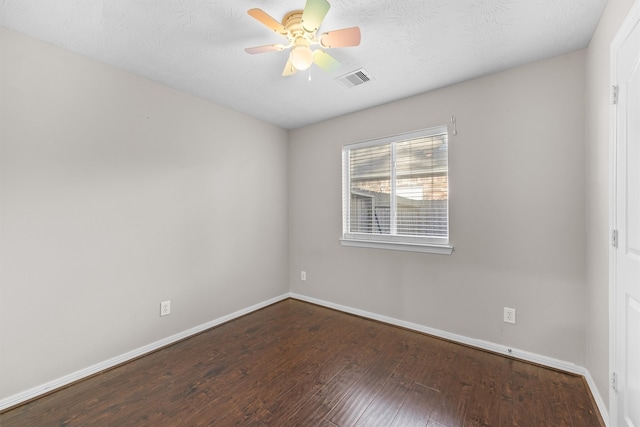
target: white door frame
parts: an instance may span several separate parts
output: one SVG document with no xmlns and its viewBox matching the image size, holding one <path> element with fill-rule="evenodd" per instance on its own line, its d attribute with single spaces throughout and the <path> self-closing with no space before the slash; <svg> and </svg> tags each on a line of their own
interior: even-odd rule
<svg viewBox="0 0 640 427">
<path fill-rule="evenodd" d="M 618 421 L 618 415 L 617 411 L 618 405 L 613 375 L 619 369 L 616 365 L 617 326 L 617 281 L 616 268 L 617 254 L 612 242 L 613 236 L 611 234 L 609 248 L 609 376 L 610 380 L 609 397 L 609 426 Z M 609 177 L 609 229 L 610 233 L 617 229 L 616 217 L 617 213 L 617 186 L 616 182 L 618 142 L 617 137 L 617 109 L 612 99 L 610 111 Z M 628 37 L 634 28 L 640 21 L 640 0 L 636 0 L 610 45 L 610 85 L 613 99 L 613 86 L 618 87 L 617 76 L 617 53 L 624 40 Z"/>
</svg>

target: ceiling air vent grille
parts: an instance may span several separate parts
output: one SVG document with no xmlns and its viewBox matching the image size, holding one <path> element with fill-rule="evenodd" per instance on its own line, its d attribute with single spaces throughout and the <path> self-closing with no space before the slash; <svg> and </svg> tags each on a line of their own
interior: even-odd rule
<svg viewBox="0 0 640 427">
<path fill-rule="evenodd" d="M 372 80 L 372 77 L 363 69 L 359 69 L 352 72 L 337 78 L 336 79 L 345 86 L 349 88 L 352 87 L 357 86 Z"/>
</svg>

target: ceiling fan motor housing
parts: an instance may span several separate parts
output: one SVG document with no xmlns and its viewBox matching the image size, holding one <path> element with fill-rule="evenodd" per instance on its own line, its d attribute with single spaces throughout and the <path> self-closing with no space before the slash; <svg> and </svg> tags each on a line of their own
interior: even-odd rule
<svg viewBox="0 0 640 427">
<path fill-rule="evenodd" d="M 302 20 L 303 10 L 297 10 L 289 13 L 284 17 L 282 22 L 284 26 L 287 30 L 289 34 L 288 38 L 293 42 L 297 39 L 301 37 L 311 40 L 315 37 L 315 31 L 311 32 L 305 30 L 302 24 Z"/>
</svg>

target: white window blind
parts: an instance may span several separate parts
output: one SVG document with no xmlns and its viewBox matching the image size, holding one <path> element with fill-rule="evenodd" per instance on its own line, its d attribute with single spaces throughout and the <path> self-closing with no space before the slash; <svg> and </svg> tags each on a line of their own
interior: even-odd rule
<svg viewBox="0 0 640 427">
<path fill-rule="evenodd" d="M 427 245 L 449 245 L 448 198 L 448 135 L 446 127 L 437 127 L 388 138 L 343 146 L 343 241 L 379 241 L 393 243 Z"/>
</svg>

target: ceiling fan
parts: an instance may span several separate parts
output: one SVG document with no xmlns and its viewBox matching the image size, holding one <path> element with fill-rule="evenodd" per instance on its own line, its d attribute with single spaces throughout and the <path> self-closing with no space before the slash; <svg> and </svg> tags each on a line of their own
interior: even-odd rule
<svg viewBox="0 0 640 427">
<path fill-rule="evenodd" d="M 312 46 L 319 46 L 326 49 L 331 48 L 359 46 L 361 38 L 360 30 L 357 26 L 324 33 L 318 36 L 316 33 L 331 6 L 327 0 L 307 0 L 304 10 L 295 10 L 285 15 L 281 23 L 276 20 L 259 8 L 249 9 L 248 14 L 275 32 L 280 34 L 287 38 L 288 44 L 274 44 L 249 48 L 244 49 L 248 54 L 255 54 L 292 49 L 282 75 L 287 76 L 293 75 L 298 71 L 307 70 L 313 63 L 329 73 L 335 70 L 341 65 L 335 58 L 320 49 L 312 50 Z"/>
</svg>

